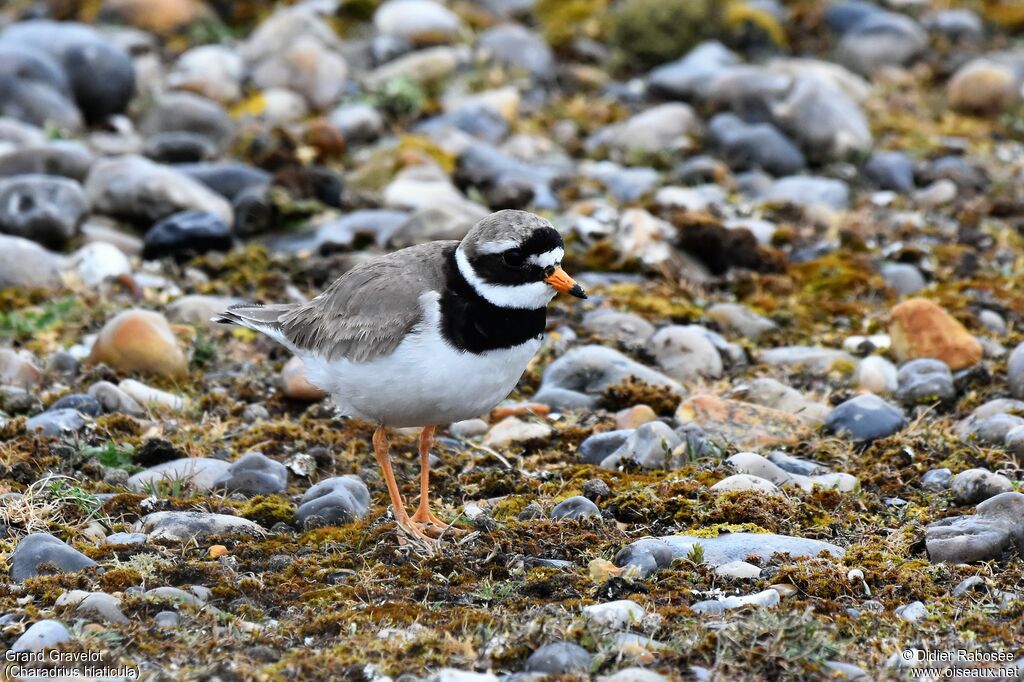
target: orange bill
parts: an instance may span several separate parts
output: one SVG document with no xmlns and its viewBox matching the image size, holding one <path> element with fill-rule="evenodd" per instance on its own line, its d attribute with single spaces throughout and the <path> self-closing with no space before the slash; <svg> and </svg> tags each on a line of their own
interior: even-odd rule
<svg viewBox="0 0 1024 682">
<path fill-rule="evenodd" d="M 584 299 L 588 297 L 582 287 L 577 283 L 560 267 L 556 267 L 553 273 L 544 279 L 546 283 L 557 291 L 563 293 L 568 293 L 578 298 Z"/>
</svg>

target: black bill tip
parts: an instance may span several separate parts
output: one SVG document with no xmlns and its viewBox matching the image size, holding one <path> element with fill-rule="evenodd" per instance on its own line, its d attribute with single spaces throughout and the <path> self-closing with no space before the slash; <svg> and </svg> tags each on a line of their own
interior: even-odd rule
<svg viewBox="0 0 1024 682">
<path fill-rule="evenodd" d="M 576 282 L 568 292 L 572 296 L 582 299 L 587 299 L 587 295 L 584 289 Z"/>
</svg>

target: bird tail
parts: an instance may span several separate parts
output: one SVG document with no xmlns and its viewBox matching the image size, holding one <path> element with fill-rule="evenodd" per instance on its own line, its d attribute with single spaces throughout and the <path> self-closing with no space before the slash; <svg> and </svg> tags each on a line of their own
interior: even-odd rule
<svg viewBox="0 0 1024 682">
<path fill-rule="evenodd" d="M 259 332 L 268 336 L 288 347 L 292 346 L 283 333 L 281 318 L 297 306 L 293 304 L 277 304 L 271 305 L 247 304 L 237 304 L 229 307 L 223 312 L 211 318 L 211 322 L 238 325 Z"/>
</svg>

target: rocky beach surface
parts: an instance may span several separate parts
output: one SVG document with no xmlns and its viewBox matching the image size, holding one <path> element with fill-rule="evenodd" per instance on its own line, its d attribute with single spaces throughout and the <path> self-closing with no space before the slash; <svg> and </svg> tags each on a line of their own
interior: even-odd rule
<svg viewBox="0 0 1024 682">
<path fill-rule="evenodd" d="M 450 0 L 87 0 L 7 0 L 0 10 L 0 650 L 24 656 L 5 678 L 75 667 L 90 679 L 531 682 L 550 676 L 617 682 L 790 679 L 1017 679 L 1024 671 L 1024 6 L 1018 0 Z M 405 246 L 462 237 L 482 216 L 511 207 L 548 217 L 566 241 L 565 266 L 591 297 L 552 303 L 545 342 L 510 398 L 485 416 L 441 427 L 433 458 L 433 504 L 466 533 L 427 555 L 397 535 L 370 440 L 374 425 L 339 416 L 296 358 L 267 338 L 208 321 L 232 302 L 304 302 L 361 260 Z M 391 453 L 407 500 L 417 495 L 416 431 L 399 431 Z"/>
</svg>

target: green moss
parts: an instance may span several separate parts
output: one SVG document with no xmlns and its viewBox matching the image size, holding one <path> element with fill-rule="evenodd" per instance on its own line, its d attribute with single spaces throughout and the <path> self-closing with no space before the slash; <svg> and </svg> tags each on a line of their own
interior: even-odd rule
<svg viewBox="0 0 1024 682">
<path fill-rule="evenodd" d="M 280 496 L 256 496 L 245 502 L 238 510 L 239 516 L 257 523 L 266 528 L 272 528 L 277 522 L 291 523 L 295 517 L 295 506 L 285 498 Z"/>
<path fill-rule="evenodd" d="M 608 5 L 608 0 L 536 0 L 533 9 L 534 13 L 541 25 L 544 36 L 550 45 L 556 48 L 567 47 L 574 39 L 583 37 L 593 39 L 599 39 L 605 31 L 605 22 Z"/>
<path fill-rule="evenodd" d="M 673 60 L 685 54 L 700 42 L 716 35 L 721 29 L 721 2 L 717 0 L 623 0 L 611 16 L 610 41 L 625 55 L 629 62 L 645 69 Z"/>
</svg>

